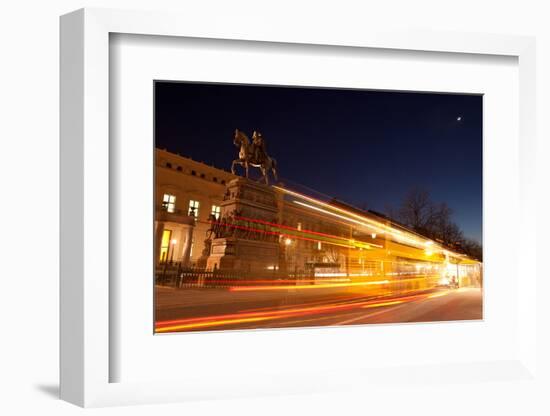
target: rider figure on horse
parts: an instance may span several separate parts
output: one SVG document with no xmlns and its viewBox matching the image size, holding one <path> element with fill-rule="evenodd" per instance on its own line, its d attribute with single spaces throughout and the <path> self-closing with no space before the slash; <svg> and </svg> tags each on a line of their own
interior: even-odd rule
<svg viewBox="0 0 550 416">
<path fill-rule="evenodd" d="M 277 181 L 277 164 L 276 160 L 267 154 L 265 141 L 261 133 L 257 131 L 253 131 L 252 144 L 246 134 L 236 128 L 233 140 L 234 145 L 239 148 L 238 159 L 233 160 L 231 167 L 231 173 L 236 174 L 235 166 L 240 165 L 245 169 L 245 178 L 249 177 L 248 171 L 250 166 L 260 169 L 262 176 L 261 180 L 265 181 L 269 185 L 268 172 L 272 173 L 275 180 Z"/>
<path fill-rule="evenodd" d="M 253 163 L 260 164 L 267 158 L 267 154 L 265 142 L 261 133 L 257 131 L 254 131 L 252 137 L 253 141 L 252 146 L 252 159 Z"/>
</svg>

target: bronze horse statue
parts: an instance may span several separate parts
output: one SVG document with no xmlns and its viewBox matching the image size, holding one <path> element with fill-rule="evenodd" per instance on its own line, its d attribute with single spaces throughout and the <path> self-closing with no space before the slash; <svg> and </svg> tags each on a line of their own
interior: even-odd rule
<svg viewBox="0 0 550 416">
<path fill-rule="evenodd" d="M 249 177 L 249 166 L 255 167 L 260 169 L 262 176 L 259 181 L 264 180 L 266 184 L 269 184 L 268 175 L 270 170 L 276 182 L 277 180 L 277 167 L 276 160 L 267 155 L 265 151 L 265 144 L 261 135 L 261 134 L 255 131 L 253 135 L 254 141 L 252 144 L 246 134 L 236 128 L 233 142 L 239 149 L 239 158 L 232 162 L 231 171 L 234 175 L 236 165 L 241 165 L 245 170 L 246 179 Z"/>
</svg>

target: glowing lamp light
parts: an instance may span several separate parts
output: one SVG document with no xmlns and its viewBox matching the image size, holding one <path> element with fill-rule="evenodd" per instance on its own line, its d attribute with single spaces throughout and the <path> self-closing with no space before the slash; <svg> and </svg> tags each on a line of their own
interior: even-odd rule
<svg viewBox="0 0 550 416">
<path fill-rule="evenodd" d="M 375 239 L 377 235 L 376 233 L 372 233 L 371 235 L 372 239 Z"/>
<path fill-rule="evenodd" d="M 291 244 L 292 242 L 293 241 L 289 238 L 286 238 L 285 241 L 285 245 L 287 245 L 287 246 Z"/>
<path fill-rule="evenodd" d="M 172 239 L 171 242 L 172 246 L 173 245 L 177 244 L 177 240 L 176 239 Z"/>
</svg>

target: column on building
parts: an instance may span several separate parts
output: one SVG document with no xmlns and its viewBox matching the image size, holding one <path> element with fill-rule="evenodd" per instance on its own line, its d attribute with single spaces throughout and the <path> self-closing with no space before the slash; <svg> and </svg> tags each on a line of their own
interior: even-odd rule
<svg viewBox="0 0 550 416">
<path fill-rule="evenodd" d="M 191 224 L 182 224 L 180 230 L 180 252 L 177 258 L 181 259 L 183 265 L 189 265 L 190 255 L 193 238 L 193 230 L 194 226 Z"/>
</svg>

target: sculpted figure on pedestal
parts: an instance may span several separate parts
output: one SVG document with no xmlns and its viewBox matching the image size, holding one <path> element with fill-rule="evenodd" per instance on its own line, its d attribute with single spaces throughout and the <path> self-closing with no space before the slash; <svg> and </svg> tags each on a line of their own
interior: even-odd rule
<svg viewBox="0 0 550 416">
<path fill-rule="evenodd" d="M 253 140 L 251 143 L 247 135 L 243 132 L 237 129 L 236 128 L 233 142 L 239 149 L 238 159 L 235 159 L 232 163 L 231 170 L 233 174 L 237 173 L 235 169 L 236 165 L 241 165 L 245 170 L 245 177 L 249 178 L 249 166 L 259 168 L 262 174 L 260 181 L 264 180 L 265 184 L 269 184 L 268 173 L 271 172 L 275 180 L 278 180 L 277 175 L 277 165 L 276 160 L 268 155 L 266 149 L 266 142 L 260 132 L 254 131 L 252 136 Z"/>
</svg>

